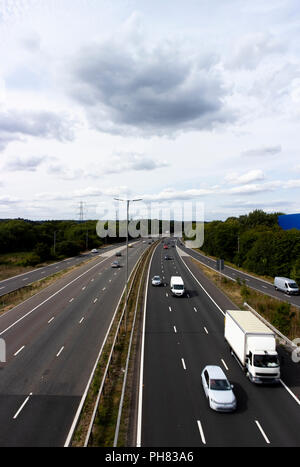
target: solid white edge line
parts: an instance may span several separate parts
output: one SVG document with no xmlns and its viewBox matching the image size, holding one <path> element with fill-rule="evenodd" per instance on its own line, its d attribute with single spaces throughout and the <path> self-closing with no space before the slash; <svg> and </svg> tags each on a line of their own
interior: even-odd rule
<svg viewBox="0 0 300 467">
<path fill-rule="evenodd" d="M 144 364 L 145 330 L 146 317 L 147 301 L 149 281 L 150 271 L 153 258 L 155 251 L 160 244 L 159 242 L 153 251 L 149 264 L 148 272 L 147 276 L 146 289 L 144 303 L 144 314 L 143 319 L 142 338 L 140 362 L 140 374 L 139 387 L 138 408 L 137 431 L 136 443 L 136 447 L 141 447 L 141 443 L 142 421 L 142 410 L 143 388 Z"/>
<path fill-rule="evenodd" d="M 265 433 L 260 424 L 256 419 L 255 422 L 259 429 L 267 444 L 270 444 L 270 442 L 268 438 Z"/>
<path fill-rule="evenodd" d="M 197 422 L 201 438 L 203 444 L 206 444 L 206 441 L 203 430 L 200 420 L 197 420 Z"/>
<path fill-rule="evenodd" d="M 13 417 L 13 419 L 16 419 L 28 401 L 30 397 L 32 394 L 31 392 L 29 395 L 24 401 L 18 410 Z"/>
</svg>

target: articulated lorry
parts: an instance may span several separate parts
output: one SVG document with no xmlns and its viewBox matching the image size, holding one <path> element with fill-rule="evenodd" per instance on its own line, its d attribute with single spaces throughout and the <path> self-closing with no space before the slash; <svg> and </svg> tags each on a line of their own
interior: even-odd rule
<svg viewBox="0 0 300 467">
<path fill-rule="evenodd" d="M 278 383 L 280 379 L 280 365 L 278 355 L 276 349 L 276 341 L 274 332 L 250 311 L 232 310 L 227 310 L 225 317 L 225 329 L 224 336 L 231 349 L 231 353 L 237 358 L 252 383 Z"/>
</svg>

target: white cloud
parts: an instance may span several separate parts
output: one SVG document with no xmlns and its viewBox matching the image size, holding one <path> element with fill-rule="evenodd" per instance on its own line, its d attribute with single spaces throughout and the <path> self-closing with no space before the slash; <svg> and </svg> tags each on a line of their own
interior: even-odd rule
<svg viewBox="0 0 300 467">
<path fill-rule="evenodd" d="M 282 185 L 282 182 L 278 181 L 271 181 L 273 182 L 268 182 L 259 184 L 251 183 L 240 186 L 234 187 L 227 190 L 226 189 L 226 193 L 234 195 L 236 194 L 245 195 L 251 195 L 259 193 L 273 191 Z"/>
<path fill-rule="evenodd" d="M 235 172 L 233 172 L 224 177 L 226 178 L 225 179 L 228 183 L 237 185 L 241 184 L 248 184 L 252 182 L 264 180 L 264 175 L 262 170 L 258 169 L 256 170 L 252 170 L 248 172 L 241 175 Z"/>
<path fill-rule="evenodd" d="M 263 32 L 252 34 L 250 34 L 243 37 L 237 42 L 234 48 L 232 56 L 228 62 L 228 66 L 232 68 L 242 68 L 252 70 L 259 66 L 264 59 L 276 54 L 280 54 L 284 52 L 285 46 L 280 40 L 269 33 Z"/>
</svg>

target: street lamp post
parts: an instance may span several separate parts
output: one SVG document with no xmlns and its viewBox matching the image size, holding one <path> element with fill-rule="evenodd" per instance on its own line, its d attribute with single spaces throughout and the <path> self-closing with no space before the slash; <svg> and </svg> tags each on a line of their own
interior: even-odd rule
<svg viewBox="0 0 300 467">
<path fill-rule="evenodd" d="M 135 202 L 143 200 L 141 199 L 124 199 L 114 198 L 115 200 L 123 202 L 126 202 L 127 213 L 126 216 L 126 272 L 125 293 L 125 315 L 124 313 L 125 319 L 125 334 L 127 330 L 127 317 L 128 287 L 128 231 L 129 211 L 129 206 L 130 202 Z"/>
</svg>

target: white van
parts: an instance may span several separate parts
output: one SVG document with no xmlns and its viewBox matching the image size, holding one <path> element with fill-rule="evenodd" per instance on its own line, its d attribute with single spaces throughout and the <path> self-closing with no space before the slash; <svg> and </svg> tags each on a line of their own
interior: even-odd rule
<svg viewBox="0 0 300 467">
<path fill-rule="evenodd" d="M 183 296 L 185 292 L 183 279 L 179 276 L 171 276 L 170 285 L 171 293 L 175 296 Z"/>
<path fill-rule="evenodd" d="M 278 290 L 290 295 L 295 295 L 299 294 L 299 288 L 297 284 L 294 280 L 288 278 L 282 277 L 275 277 L 274 282 L 275 291 L 276 290 Z"/>
</svg>

